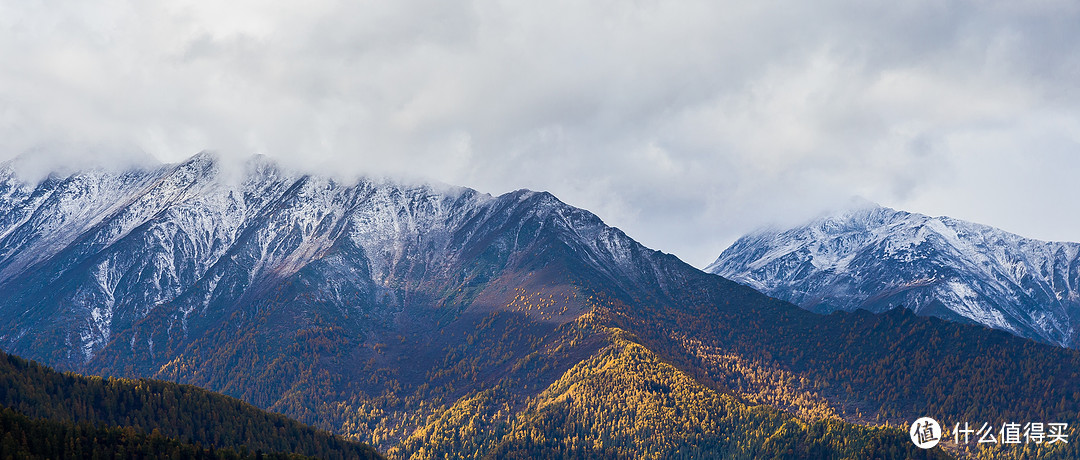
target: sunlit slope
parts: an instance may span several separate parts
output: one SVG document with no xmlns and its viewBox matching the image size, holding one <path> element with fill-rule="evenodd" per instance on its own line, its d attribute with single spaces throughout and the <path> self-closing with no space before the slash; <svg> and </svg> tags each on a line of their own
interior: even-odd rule
<svg viewBox="0 0 1080 460">
<path fill-rule="evenodd" d="M 611 334 L 609 343 L 565 372 L 560 378 L 514 411 L 502 387 L 465 396 L 391 452 L 391 456 L 415 458 L 439 458 L 457 453 L 495 458 L 749 458 L 776 457 L 803 458 L 943 458 L 941 451 L 921 451 L 911 444 L 902 430 L 862 427 L 831 418 L 809 422 L 767 405 L 753 405 L 734 395 L 703 384 L 616 330 L 604 332 Z"/>
</svg>

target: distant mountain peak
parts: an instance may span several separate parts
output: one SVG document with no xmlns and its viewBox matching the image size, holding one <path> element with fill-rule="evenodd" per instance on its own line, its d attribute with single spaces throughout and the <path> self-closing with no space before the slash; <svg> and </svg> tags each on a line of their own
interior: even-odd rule
<svg viewBox="0 0 1080 460">
<path fill-rule="evenodd" d="M 987 226 L 942 216 L 935 217 L 878 206 L 863 206 L 834 213 L 793 228 L 762 230 L 739 239 L 705 270 L 751 286 L 770 295 L 818 312 L 863 309 L 880 312 L 902 305 L 924 315 L 931 315 L 957 321 L 981 324 L 1035 340 L 1066 346 L 1076 346 L 1080 319 L 1080 244 L 1037 241 Z"/>
</svg>

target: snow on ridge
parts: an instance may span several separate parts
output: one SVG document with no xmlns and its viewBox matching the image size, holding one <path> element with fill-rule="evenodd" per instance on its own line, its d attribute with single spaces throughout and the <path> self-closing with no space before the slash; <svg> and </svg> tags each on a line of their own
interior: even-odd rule
<svg viewBox="0 0 1080 460">
<path fill-rule="evenodd" d="M 180 163 L 130 171 L 84 171 L 34 184 L 16 181 L 12 174 L 0 180 L 0 207 L 24 210 L 0 230 L 0 284 L 20 276 L 68 279 L 57 295 L 62 297 L 77 353 L 87 360 L 110 340 L 114 319 L 138 320 L 156 306 L 171 302 L 187 291 L 194 294 L 175 306 L 179 326 L 187 330 L 188 317 L 226 293 L 218 287 L 223 278 L 223 270 L 252 270 L 246 277 L 253 282 L 262 276 L 288 276 L 319 257 L 341 236 L 347 219 L 368 236 L 353 234 L 377 264 L 381 247 L 398 259 L 421 237 L 449 240 L 445 226 L 465 209 L 494 199 L 463 187 L 404 185 L 387 180 L 360 180 L 351 185 L 324 178 L 283 171 L 266 158 L 248 161 L 241 176 L 223 177 L 215 156 L 204 152 Z M 0 308 L 15 308 L 17 315 L 40 314 L 11 298 L 0 300 Z M 34 274 L 26 269 L 50 262 L 61 272 Z M 56 256 L 65 250 L 66 258 L 79 263 L 62 264 Z M 26 286 L 7 286 L 11 290 L 39 289 Z M 249 244 L 253 252 L 246 252 L 237 244 Z M 16 334 L 0 334 L 16 340 Z"/>
<path fill-rule="evenodd" d="M 123 208 L 128 197 L 164 172 L 160 169 L 147 173 L 132 172 L 116 173 L 93 171 L 76 173 L 60 181 L 56 188 L 48 192 L 48 197 L 38 201 L 29 216 L 0 240 L 0 263 L 4 264 L 0 272 L 0 282 L 10 279 L 24 269 L 53 256 L 71 244 L 77 238 Z"/>
<path fill-rule="evenodd" d="M 0 284 L 22 297 L 0 298 L 0 309 L 30 323 L 64 327 L 70 354 L 89 361 L 119 333 L 153 312 L 166 334 L 187 334 L 189 324 L 246 301 L 246 297 L 326 256 L 337 245 L 367 263 L 367 280 L 392 298 L 397 280 L 418 273 L 439 278 L 458 256 L 462 242 L 485 242 L 486 230 L 507 231 L 506 245 L 514 245 L 514 224 L 525 242 L 536 229 L 527 224 L 538 221 L 543 230 L 557 232 L 587 260 L 621 280 L 646 277 L 635 264 L 651 262 L 652 253 L 587 211 L 563 203 L 549 193 L 523 190 L 496 197 L 463 187 L 403 183 L 385 178 L 361 178 L 352 183 L 285 170 L 263 157 L 248 161 L 240 172 L 223 168 L 213 154 L 203 153 L 183 162 L 127 172 L 84 172 L 32 185 L 0 182 L 0 208 L 30 206 L 25 215 L 12 215 L 11 223 L 0 221 Z M 21 339 L 20 331 L 0 325 L 0 336 L 8 346 Z M 124 343 L 135 351 L 149 336 L 142 335 Z M 39 295 L 47 287 L 57 291 Z"/>
<path fill-rule="evenodd" d="M 817 219 L 803 226 L 785 230 L 767 230 L 746 235 L 725 251 L 705 270 L 742 282 L 773 296 L 792 300 L 829 298 L 839 292 L 856 292 L 855 300 L 876 298 L 887 285 L 897 288 L 914 279 L 935 279 L 932 285 L 909 285 L 908 289 L 934 289 L 935 295 L 957 314 L 988 326 L 1023 335 L 1027 329 L 1037 331 L 1035 339 L 1069 346 L 1073 328 L 1080 320 L 1070 315 L 1070 311 L 1080 311 L 1080 279 L 1076 272 L 1080 244 L 1032 240 L 987 226 L 945 217 L 933 217 L 879 207 L 872 209 L 863 208 Z M 906 305 L 916 309 L 911 300 L 924 297 L 908 295 Z"/>
</svg>

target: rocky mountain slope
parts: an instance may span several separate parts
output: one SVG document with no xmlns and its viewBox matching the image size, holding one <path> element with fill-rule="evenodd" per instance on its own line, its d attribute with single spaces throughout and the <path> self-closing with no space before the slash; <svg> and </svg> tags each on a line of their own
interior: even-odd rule
<svg viewBox="0 0 1080 460">
<path fill-rule="evenodd" d="M 1046 343 L 1075 348 L 1080 324 L 1080 243 L 1045 242 L 1024 238 L 998 229 L 946 217 L 932 217 L 873 206 L 867 206 L 786 230 L 769 229 L 742 237 L 705 269 L 816 312 L 849 311 L 859 308 L 879 313 L 901 305 L 923 315 L 983 325 Z"/>
</svg>

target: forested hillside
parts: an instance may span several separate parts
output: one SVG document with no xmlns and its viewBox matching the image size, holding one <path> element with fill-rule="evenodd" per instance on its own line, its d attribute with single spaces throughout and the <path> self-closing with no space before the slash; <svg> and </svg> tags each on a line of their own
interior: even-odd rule
<svg viewBox="0 0 1080 460">
<path fill-rule="evenodd" d="M 75 424 L 44 419 L 31 419 L 9 408 L 1 408 L 0 413 L 0 458 L 6 460 L 11 459 L 42 460 L 96 458 L 178 458 L 216 460 L 300 460 L 313 458 L 296 454 L 256 451 L 242 448 L 238 451 L 229 448 L 217 449 L 206 448 L 196 443 L 182 442 L 154 433 L 147 435 L 131 428 L 107 427 L 96 427 L 88 423 Z"/>
<path fill-rule="evenodd" d="M 495 459 L 566 458 L 632 458 L 655 459 L 688 458 L 793 458 L 816 459 L 839 458 L 947 458 L 940 450 L 923 451 L 910 443 L 904 430 L 862 427 L 833 419 L 806 421 L 767 405 L 755 405 L 729 393 L 706 386 L 660 359 L 653 353 L 615 329 L 612 343 L 568 370 L 558 380 L 532 399 L 516 414 L 491 414 L 492 401 L 498 398 L 497 392 L 486 392 L 458 403 L 439 419 L 407 440 L 403 450 L 416 452 L 413 458 L 439 458 L 452 453 L 471 452 Z"/>
<path fill-rule="evenodd" d="M 723 279 L 704 275 L 687 283 L 698 287 L 680 308 L 648 309 L 613 298 L 604 299 L 600 315 L 637 336 L 652 349 L 701 378 L 738 391 L 751 400 L 782 407 L 811 420 L 838 416 L 858 424 L 906 426 L 920 416 L 932 416 L 950 430 L 957 423 L 1000 425 L 1009 421 L 1072 422 L 1080 416 L 1080 352 L 1038 343 L 979 326 L 958 324 L 935 318 L 921 317 L 901 308 L 880 315 L 862 311 L 817 315 Z M 1080 456 L 1076 443 L 1036 446 L 1027 451 L 1017 446 L 977 446 L 973 442 L 966 447 L 978 455 L 1012 458 Z M 709 291 L 718 287 L 726 294 L 722 299 L 708 299 Z"/>
<path fill-rule="evenodd" d="M 68 453 L 70 448 L 85 455 L 114 453 L 118 451 L 167 453 L 206 454 L 222 459 L 258 452 L 302 455 L 326 459 L 374 459 L 382 457 L 368 446 L 352 442 L 301 424 L 282 415 L 269 413 L 234 398 L 217 394 L 192 386 L 152 380 L 105 379 L 57 372 L 34 362 L 0 352 L 0 406 L 4 407 L 3 453 L 16 446 L 29 455 L 55 459 L 57 452 Z"/>
</svg>

